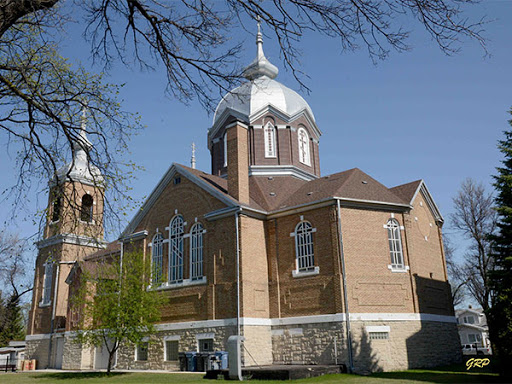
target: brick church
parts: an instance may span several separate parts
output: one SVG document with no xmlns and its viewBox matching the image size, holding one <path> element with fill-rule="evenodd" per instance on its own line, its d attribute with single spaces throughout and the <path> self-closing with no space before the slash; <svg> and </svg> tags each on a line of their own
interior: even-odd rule
<svg viewBox="0 0 512 384">
<path fill-rule="evenodd" d="M 264 56 L 261 32 L 257 35 L 257 58 L 242 72 L 247 81 L 226 95 L 218 105 L 207 137 L 211 158 L 211 173 L 175 163 L 169 168 L 117 241 L 107 244 L 103 239 L 103 191 L 98 187 L 101 174 L 87 163 L 91 145 L 83 131 L 75 146 L 73 161 L 60 170 L 50 184 L 49 215 L 36 263 L 33 298 L 27 337 L 27 356 L 37 360 L 39 368 L 89 369 L 106 367 L 104 348 L 84 348 L 72 342 L 74 325 L 68 313 L 69 273 L 77 262 L 86 263 L 123 252 L 126 243 L 139 248 L 154 268 L 152 289 L 164 292 L 167 301 L 150 343 L 123 346 L 117 353 L 116 368 L 178 370 L 178 352 L 225 350 L 228 336 L 243 335 L 242 361 L 245 366 L 279 364 L 343 364 L 360 372 L 404 369 L 453 363 L 460 359 L 460 348 L 442 244 L 442 217 L 423 180 L 389 188 L 357 168 L 321 177 L 319 146 L 321 132 L 310 107 L 300 95 L 275 80 L 279 70 Z M 80 207 L 79 213 L 73 212 L 71 201 Z M 55 199 L 57 189 L 67 198 Z"/>
</svg>

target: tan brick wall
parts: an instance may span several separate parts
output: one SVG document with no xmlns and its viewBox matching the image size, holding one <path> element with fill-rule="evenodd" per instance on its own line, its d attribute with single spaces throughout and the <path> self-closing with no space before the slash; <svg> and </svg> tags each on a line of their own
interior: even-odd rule
<svg viewBox="0 0 512 384">
<path fill-rule="evenodd" d="M 242 333 L 245 338 L 242 348 L 242 362 L 244 366 L 252 366 L 271 365 L 273 362 L 272 347 L 271 326 L 249 326 L 243 325 Z"/>
<path fill-rule="evenodd" d="M 248 171 L 249 161 L 248 136 L 247 128 L 237 124 L 227 129 L 227 149 L 228 155 L 227 159 L 228 165 L 228 174 L 227 178 L 228 184 L 228 193 L 241 203 L 244 204 L 249 204 L 250 200 L 249 189 L 249 180 Z"/>
</svg>

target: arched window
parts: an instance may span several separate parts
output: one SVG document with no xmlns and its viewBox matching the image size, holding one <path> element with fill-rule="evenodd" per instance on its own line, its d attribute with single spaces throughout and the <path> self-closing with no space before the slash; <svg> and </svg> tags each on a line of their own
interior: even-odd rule
<svg viewBox="0 0 512 384">
<path fill-rule="evenodd" d="M 299 157 L 299 161 L 304 164 L 309 166 L 311 165 L 310 156 L 310 143 L 309 136 L 307 132 L 304 128 L 300 127 L 298 131 L 298 139 Z"/>
<path fill-rule="evenodd" d="M 315 271 L 314 254 L 313 232 L 315 232 L 315 230 L 309 222 L 305 221 L 301 221 L 296 227 L 294 235 L 295 235 L 296 257 L 296 268 L 298 272 L 306 272 Z"/>
<path fill-rule="evenodd" d="M 170 283 L 183 282 L 183 248 L 184 226 L 183 216 L 177 215 L 172 220 L 169 227 L 170 234 L 169 241 L 169 269 L 168 278 Z"/>
<path fill-rule="evenodd" d="M 390 249 L 391 269 L 404 269 L 404 261 L 402 247 L 400 231 L 400 226 L 397 220 L 392 218 L 387 221 L 388 240 Z"/>
<path fill-rule="evenodd" d="M 41 304 L 46 305 L 51 302 L 51 295 L 53 276 L 53 270 L 54 264 L 51 258 L 48 258 L 44 265 L 44 271 L 43 284 L 42 297 Z"/>
<path fill-rule="evenodd" d="M 81 207 L 80 220 L 86 222 L 92 222 L 93 214 L 93 199 L 91 195 L 87 194 L 84 194 L 82 198 Z"/>
<path fill-rule="evenodd" d="M 203 235 L 204 231 L 201 223 L 196 223 L 192 228 L 190 234 L 190 276 L 191 280 L 197 280 L 203 278 Z"/>
<path fill-rule="evenodd" d="M 276 156 L 276 132 L 275 128 L 270 121 L 265 125 L 264 132 L 264 137 L 265 153 L 265 157 L 268 158 L 275 158 Z"/>
<path fill-rule="evenodd" d="M 159 285 L 162 281 L 163 259 L 163 236 L 161 233 L 157 233 L 153 238 L 152 245 L 152 285 Z"/>
<path fill-rule="evenodd" d="M 228 159 L 228 155 L 227 150 L 228 152 L 227 137 L 227 132 L 225 132 L 223 138 L 223 161 L 224 159 L 223 166 L 226 167 L 227 165 Z"/>
<path fill-rule="evenodd" d="M 62 201 L 62 197 L 60 195 L 56 195 L 54 198 L 53 202 L 52 213 L 52 222 L 56 222 L 59 221 L 61 214 Z"/>
</svg>

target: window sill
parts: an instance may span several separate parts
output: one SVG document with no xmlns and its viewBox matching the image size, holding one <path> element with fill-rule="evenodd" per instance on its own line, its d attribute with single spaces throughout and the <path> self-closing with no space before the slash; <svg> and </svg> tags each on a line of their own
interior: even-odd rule
<svg viewBox="0 0 512 384">
<path fill-rule="evenodd" d="M 57 224 L 61 221 L 59 220 L 55 220 L 57 221 L 50 221 L 49 225 L 52 226 Z"/>
<path fill-rule="evenodd" d="M 319 268 L 317 265 L 313 270 L 307 271 L 303 271 L 293 270 L 292 272 L 292 276 L 295 278 L 305 277 L 310 276 L 318 275 L 319 273 Z"/>
<path fill-rule="evenodd" d="M 49 307 L 51 305 L 51 301 L 46 303 L 45 303 L 41 301 L 41 303 L 40 301 L 38 305 L 40 308 Z"/>
<path fill-rule="evenodd" d="M 166 282 L 162 284 L 159 286 L 154 287 L 150 285 L 149 287 L 148 285 L 148 290 L 163 290 L 172 289 L 190 286 L 206 284 L 207 282 L 206 276 L 203 276 L 202 278 L 194 280 L 190 279 L 184 279 L 183 281 L 174 283 Z"/>
<path fill-rule="evenodd" d="M 94 220 L 90 221 L 86 221 L 79 219 L 79 223 L 81 224 L 90 225 L 94 225 L 96 224 Z"/>
<path fill-rule="evenodd" d="M 409 271 L 409 266 L 395 267 L 391 265 L 388 265 L 388 269 L 389 269 L 394 273 L 405 273 Z"/>
</svg>

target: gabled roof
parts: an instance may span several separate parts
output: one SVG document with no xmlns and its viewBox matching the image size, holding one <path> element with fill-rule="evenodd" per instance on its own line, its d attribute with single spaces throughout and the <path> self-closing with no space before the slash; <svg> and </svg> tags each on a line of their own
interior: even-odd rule
<svg viewBox="0 0 512 384">
<path fill-rule="evenodd" d="M 437 222 L 443 223 L 444 220 L 428 189 L 425 184 L 424 180 L 418 180 L 413 182 L 394 187 L 389 190 L 399 196 L 409 204 L 412 205 L 418 193 L 420 192 L 422 193 L 427 204 Z"/>
<path fill-rule="evenodd" d="M 365 203 L 379 203 L 403 207 L 409 207 L 408 203 L 392 192 L 386 187 L 359 169 L 354 168 L 346 171 L 330 175 L 317 179 L 308 182 L 303 185 L 294 193 L 282 202 L 280 208 L 295 206 L 310 203 L 329 198 L 338 198 L 342 200 Z"/>
<path fill-rule="evenodd" d="M 168 184 L 172 181 L 176 174 L 186 178 L 190 181 L 198 186 L 223 203 L 228 207 L 245 206 L 227 193 L 227 181 L 220 177 L 206 173 L 202 171 L 179 164 L 173 163 L 146 200 L 139 211 L 138 211 L 120 236 L 122 238 L 132 233 L 143 218 L 156 202 Z M 258 210 L 262 210 L 262 208 L 255 200 L 251 198 L 249 207 Z"/>
</svg>

